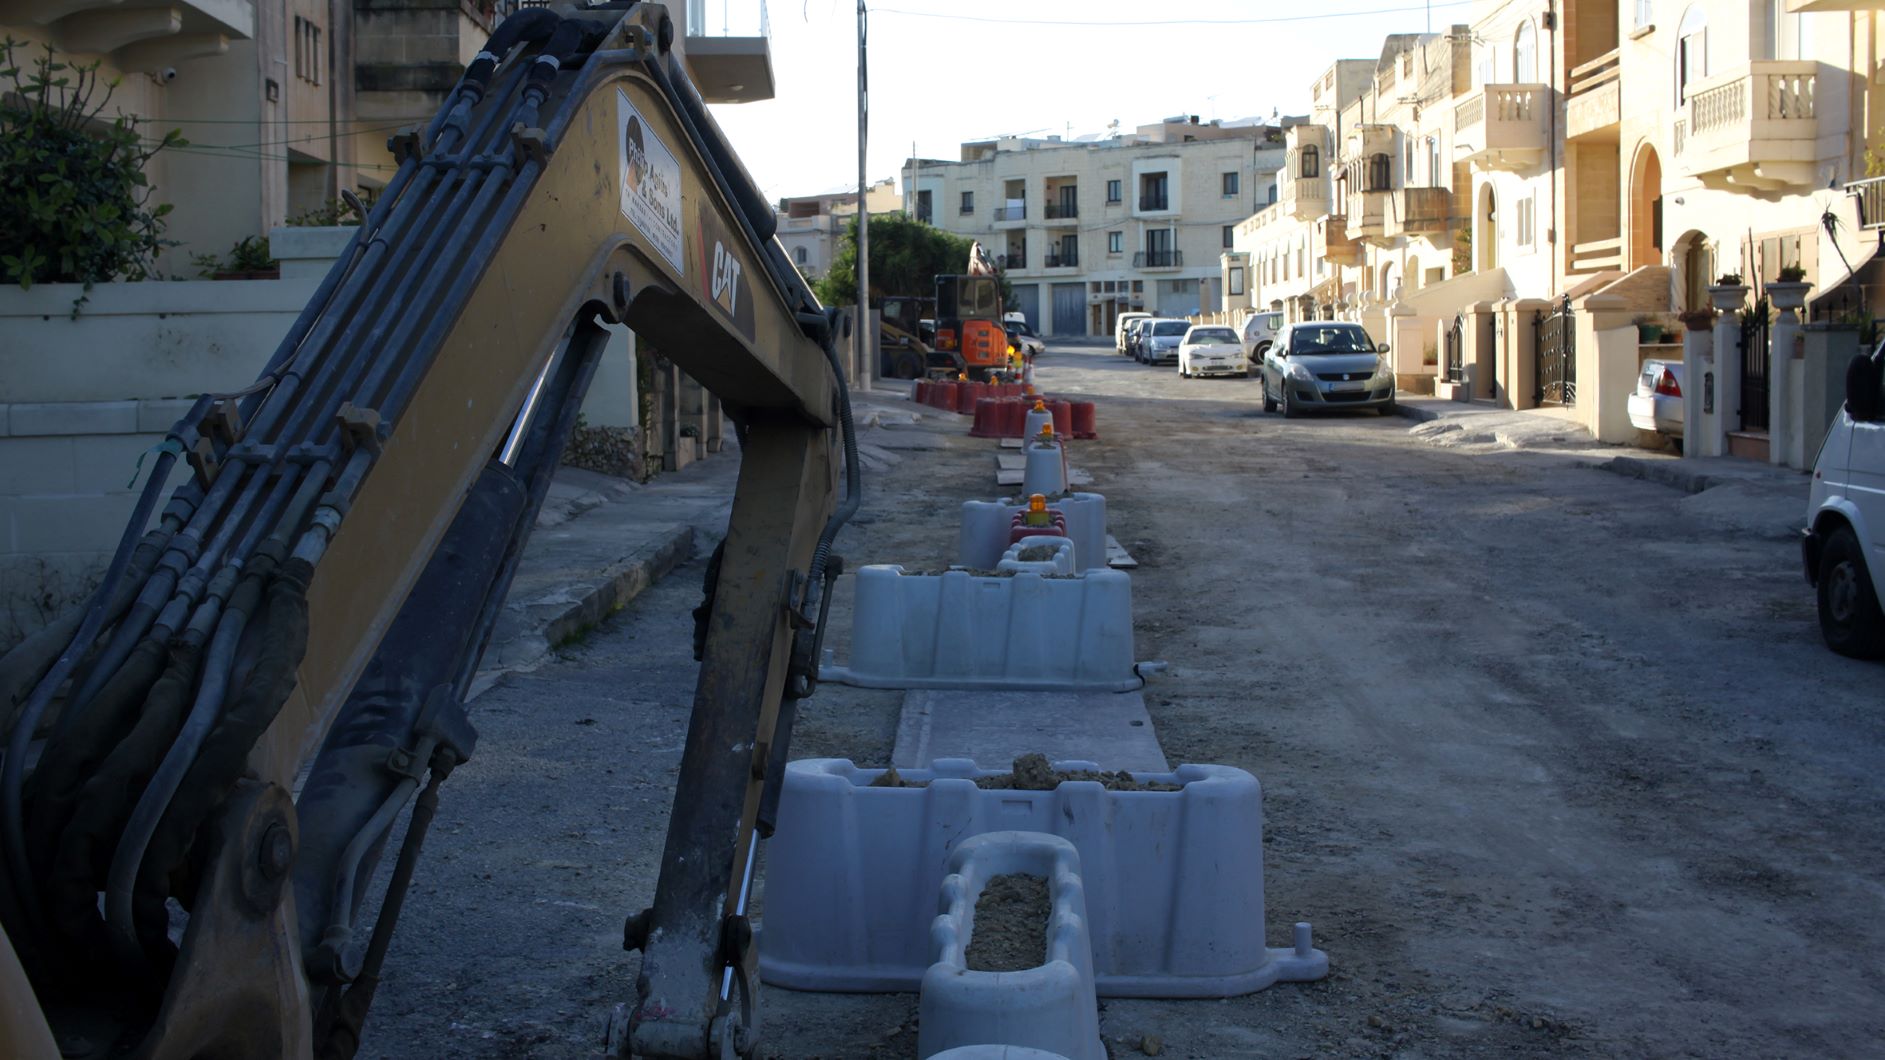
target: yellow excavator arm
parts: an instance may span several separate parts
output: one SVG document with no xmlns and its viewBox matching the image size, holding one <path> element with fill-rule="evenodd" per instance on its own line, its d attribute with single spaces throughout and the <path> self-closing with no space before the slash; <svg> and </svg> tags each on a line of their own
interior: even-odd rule
<svg viewBox="0 0 1885 1060">
<path fill-rule="evenodd" d="M 741 438 L 741 467 L 728 530 L 696 621 L 701 669 L 654 906 L 626 919 L 625 944 L 644 951 L 636 998 L 610 1024 L 611 1053 L 667 1057 L 749 1055 L 757 1045 L 755 952 L 745 911 L 758 835 L 769 833 L 795 702 L 812 691 L 828 590 L 839 569 L 832 538 L 858 500 L 849 406 L 829 320 L 772 238 L 773 218 L 672 54 L 673 22 L 660 4 L 609 3 L 592 8 L 526 8 L 503 22 L 429 125 L 394 137 L 399 171 L 253 388 L 203 398 L 172 431 L 103 583 L 85 606 L 0 659 L 0 924 L 0 1052 L 41 1055 L 55 1034 L 65 1057 L 352 1056 L 440 784 L 476 747 L 462 701 L 612 323 L 626 325 L 721 399 Z M 413 818 L 371 930 L 356 923 L 380 848 L 407 805 Z M 178 460 L 191 477 L 166 500 L 159 494 Z"/>
</svg>

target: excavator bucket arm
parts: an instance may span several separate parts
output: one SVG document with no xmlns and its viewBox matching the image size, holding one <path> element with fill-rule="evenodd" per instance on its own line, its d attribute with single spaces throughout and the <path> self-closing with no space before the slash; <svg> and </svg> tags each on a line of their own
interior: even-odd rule
<svg viewBox="0 0 1885 1060">
<path fill-rule="evenodd" d="M 773 216 L 709 116 L 672 49 L 674 24 L 660 4 L 609 3 L 592 8 L 527 8 L 504 20 L 431 123 L 393 138 L 400 169 L 253 388 L 201 399 L 170 433 L 104 582 L 84 608 L 0 659 L 0 923 L 1 1043 L 30 1056 L 55 1032 L 64 1055 L 173 1058 L 352 1056 L 440 784 L 476 747 L 463 699 L 612 323 L 628 326 L 720 399 L 740 432 L 742 463 L 723 552 L 703 612 L 702 664 L 654 906 L 630 919 L 626 940 L 644 950 L 637 994 L 611 1030 L 612 1052 L 667 1057 L 749 1054 L 757 1043 L 753 939 L 745 918 L 757 837 L 769 830 L 795 701 L 811 692 L 837 530 L 858 500 L 849 405 L 829 320 L 772 238 Z M 414 813 L 371 933 L 353 930 L 379 853 L 406 805 Z M 164 485 L 178 462 L 190 476 L 160 507 Z"/>
</svg>

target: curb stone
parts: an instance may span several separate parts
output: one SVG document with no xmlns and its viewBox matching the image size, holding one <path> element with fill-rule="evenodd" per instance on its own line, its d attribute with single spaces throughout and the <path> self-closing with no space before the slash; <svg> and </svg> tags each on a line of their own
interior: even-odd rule
<svg viewBox="0 0 1885 1060">
<path fill-rule="evenodd" d="M 534 669 L 552 656 L 554 646 L 589 626 L 593 626 L 627 604 L 661 578 L 694 556 L 696 545 L 694 528 L 676 524 L 628 557 L 601 570 L 587 581 L 533 601 L 507 600 L 481 668 L 473 680 L 466 699 L 475 698 L 508 673 Z"/>
</svg>

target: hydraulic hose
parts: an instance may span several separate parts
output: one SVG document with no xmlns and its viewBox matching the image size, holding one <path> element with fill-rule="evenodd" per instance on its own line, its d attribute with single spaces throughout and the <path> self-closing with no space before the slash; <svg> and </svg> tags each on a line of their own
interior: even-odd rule
<svg viewBox="0 0 1885 1060">
<path fill-rule="evenodd" d="M 0 841 L 4 842 L 5 868 L 9 885 L 29 923 L 13 926 L 9 933 L 28 939 L 43 916 L 41 903 L 27 858 L 21 800 L 26 753 L 39 718 L 102 628 L 106 606 L 116 592 L 142 530 L 150 518 L 177 456 L 168 448 L 159 455 L 99 588 L 95 591 L 73 639 L 27 698 L 8 738 L 4 763 L 0 768 Z"/>
</svg>

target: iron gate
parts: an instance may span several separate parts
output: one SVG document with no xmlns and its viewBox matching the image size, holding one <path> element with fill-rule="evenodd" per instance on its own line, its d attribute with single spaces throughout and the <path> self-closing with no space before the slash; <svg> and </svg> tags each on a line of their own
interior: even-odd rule
<svg viewBox="0 0 1885 1060">
<path fill-rule="evenodd" d="M 1548 313 L 1540 311 L 1534 316 L 1534 339 L 1536 363 L 1534 401 L 1540 405 L 1549 404 L 1574 405 L 1576 396 L 1576 334 L 1574 313 L 1567 295 L 1558 308 Z"/>
<path fill-rule="evenodd" d="M 1763 297 L 1755 302 L 1752 308 L 1742 313 L 1739 327 L 1741 371 L 1740 410 L 1741 429 L 1749 431 L 1765 431 L 1769 429 L 1769 316 L 1767 299 Z"/>
<path fill-rule="evenodd" d="M 1445 343 L 1444 381 L 1457 384 L 1464 382 L 1463 347 L 1463 334 L 1464 326 L 1463 315 L 1457 315 L 1446 332 Z"/>
</svg>

